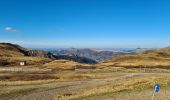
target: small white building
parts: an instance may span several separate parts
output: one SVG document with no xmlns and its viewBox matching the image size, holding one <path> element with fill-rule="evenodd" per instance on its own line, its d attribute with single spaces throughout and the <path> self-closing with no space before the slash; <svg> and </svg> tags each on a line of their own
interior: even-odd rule
<svg viewBox="0 0 170 100">
<path fill-rule="evenodd" d="M 26 61 L 20 61 L 20 66 L 25 66 L 26 65 Z"/>
</svg>

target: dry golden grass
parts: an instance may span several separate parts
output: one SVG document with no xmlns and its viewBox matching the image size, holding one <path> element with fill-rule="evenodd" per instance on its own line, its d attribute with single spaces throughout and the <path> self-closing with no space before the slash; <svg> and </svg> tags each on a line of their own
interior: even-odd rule
<svg viewBox="0 0 170 100">
<path fill-rule="evenodd" d="M 16 47 L 10 46 L 11 45 L 0 44 L 0 57 L 15 57 L 24 56 L 24 54 L 20 52 L 19 51 Z"/>
<path fill-rule="evenodd" d="M 121 63 L 114 65 L 116 66 L 130 68 L 164 68 L 169 69 L 170 67 L 170 62 L 168 61 L 157 61 L 143 60 L 138 60 L 134 61 L 133 59 L 133 61 L 119 62 Z"/>
<path fill-rule="evenodd" d="M 154 85 L 156 81 L 161 85 L 161 89 L 162 88 L 166 86 L 169 86 L 170 84 L 170 75 L 163 75 L 159 77 L 139 77 L 131 79 L 127 79 L 118 81 L 115 83 L 104 86 L 99 87 L 89 90 L 85 90 L 82 92 L 72 96 L 68 97 L 64 97 L 63 99 L 70 100 L 83 100 L 81 99 L 85 100 L 89 97 L 92 97 L 106 95 L 112 93 L 118 93 L 122 92 L 127 91 L 127 92 L 133 90 L 133 91 L 138 90 L 136 91 L 141 90 L 149 89 L 153 88 Z M 57 98 L 55 99 L 57 100 Z"/>
<path fill-rule="evenodd" d="M 115 74 L 112 69 L 98 69 L 100 70 L 95 69 L 91 71 L 91 69 L 89 72 L 88 68 L 86 72 L 86 70 L 82 72 L 81 70 L 85 70 L 84 69 L 80 69 L 80 72 L 78 69 L 78 71 L 72 70 L 68 70 L 56 71 L 58 70 L 52 71 L 45 71 L 40 73 L 32 71 L 28 71 L 10 72 L 9 71 L 1 73 L 0 76 L 0 80 L 3 81 L 30 81 L 39 80 L 54 79 L 58 79 L 58 81 L 75 80 L 81 80 L 101 78 L 113 77 L 117 75 L 118 75 L 120 74 Z M 116 66 L 117 71 L 122 72 L 126 72 L 125 71 L 124 67 L 123 69 L 119 68 L 119 71 Z M 122 74 L 124 73 L 120 73 Z"/>
<path fill-rule="evenodd" d="M 10 66 L 19 65 L 19 62 L 22 61 L 27 61 L 27 65 L 41 65 L 48 62 L 52 61 L 53 60 L 43 57 L 29 57 L 24 55 L 24 54 L 28 49 L 23 48 L 17 45 L 9 44 L 4 44 L 0 43 L 0 65 L 3 66 Z"/>
<path fill-rule="evenodd" d="M 128 55 L 117 57 L 112 59 L 111 61 L 107 62 L 106 63 L 111 66 L 112 63 L 112 66 L 124 67 L 129 68 L 166 68 L 166 69 L 170 68 L 170 64 L 169 59 L 170 61 L 170 55 L 165 53 L 159 52 L 152 52 L 148 53 L 133 55 Z"/>
<path fill-rule="evenodd" d="M 0 96 L 4 96 L 4 97 L 9 95 L 12 94 L 21 94 L 22 93 L 23 94 L 33 91 L 37 90 L 37 88 L 27 88 L 25 89 L 20 89 L 12 90 L 0 91 Z"/>
<path fill-rule="evenodd" d="M 48 79 L 46 80 L 39 80 L 25 81 L 0 81 L 0 86 L 16 86 L 29 85 L 34 85 L 41 84 L 45 84 L 58 81 L 59 80 L 53 79 Z"/>
<path fill-rule="evenodd" d="M 66 72 L 62 72 L 58 74 L 57 74 L 59 78 L 60 76 L 60 80 L 79 80 L 94 79 L 98 79 L 103 78 L 114 77 L 122 75 L 124 75 L 124 73 L 120 73 L 114 74 L 116 73 L 112 73 L 104 72 L 106 73 L 102 72 L 93 72 L 95 73 L 92 72 L 88 73 L 90 72 L 86 73 L 78 73 L 71 71 L 64 71 Z"/>
<path fill-rule="evenodd" d="M 27 65 L 42 65 L 51 61 L 53 61 L 51 59 L 40 57 L 30 57 L 22 56 L 24 57 L 19 56 L 21 57 L 0 57 L 0 59 L 2 62 L 0 63 L 4 63 L 4 65 L 10 66 L 14 66 L 19 65 L 19 62 L 22 61 L 26 61 L 27 63 Z"/>
<path fill-rule="evenodd" d="M 19 52 L 7 50 L 0 50 L 0 57 L 21 57 L 25 55 Z"/>
<path fill-rule="evenodd" d="M 65 60 L 54 60 L 54 61 L 44 64 L 44 67 L 49 68 L 55 69 L 55 68 L 67 70 L 66 69 L 68 70 L 69 69 L 85 68 L 83 69 L 93 68 L 93 65 L 86 64 L 82 64 L 77 62 Z"/>
<path fill-rule="evenodd" d="M 5 75 L 7 74 L 1 75 L 0 76 L 0 80 L 3 81 L 25 81 L 38 80 L 42 80 L 55 79 L 59 79 L 58 75 L 54 74 L 47 74 L 49 73 L 45 74 L 22 74 L 18 73 L 20 74 L 9 74 Z"/>
</svg>

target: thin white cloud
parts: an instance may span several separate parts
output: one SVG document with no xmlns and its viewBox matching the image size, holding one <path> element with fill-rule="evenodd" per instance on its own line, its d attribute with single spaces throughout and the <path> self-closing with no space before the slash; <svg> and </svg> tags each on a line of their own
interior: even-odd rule
<svg viewBox="0 0 170 100">
<path fill-rule="evenodd" d="M 17 30 L 11 27 L 5 27 L 5 29 L 3 30 L 10 32 L 16 32 Z"/>
<path fill-rule="evenodd" d="M 6 39 L 2 39 L 1 38 L 0 43 L 8 43 L 19 44 L 23 44 L 25 42 L 18 40 L 10 40 Z"/>
</svg>

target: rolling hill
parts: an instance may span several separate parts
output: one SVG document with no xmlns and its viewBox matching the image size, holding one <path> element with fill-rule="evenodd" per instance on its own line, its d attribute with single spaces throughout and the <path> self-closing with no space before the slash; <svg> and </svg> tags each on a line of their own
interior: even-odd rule
<svg viewBox="0 0 170 100">
<path fill-rule="evenodd" d="M 91 59 L 83 57 L 75 56 L 74 55 L 72 56 L 67 55 L 63 56 L 61 56 L 53 55 L 52 53 L 45 51 L 41 50 L 37 50 L 24 48 L 18 45 L 9 43 L 0 43 L 0 66 L 17 65 L 19 65 L 19 62 L 22 61 L 26 61 L 27 63 L 27 65 L 42 65 L 46 63 L 50 62 L 54 60 L 58 60 L 63 59 L 69 60 L 81 63 L 83 63 L 93 64 L 98 63 L 97 62 Z"/>
<path fill-rule="evenodd" d="M 129 68 L 170 68 L 170 47 L 166 47 L 166 48 L 157 49 L 145 51 L 145 52 L 141 54 L 129 55 L 122 56 L 114 58 L 107 63 L 117 62 L 118 63 L 114 66 L 119 66 Z"/>
<path fill-rule="evenodd" d="M 7 43 L 0 43 L 0 66 L 16 65 L 19 65 L 19 62 L 22 61 L 27 61 L 27 65 L 41 65 L 47 62 L 49 62 L 52 60 L 47 57 L 45 57 L 46 54 L 48 54 L 43 51 L 36 51 L 38 52 L 36 56 L 31 55 L 29 52 L 33 51 L 31 49 L 27 49 L 15 44 Z"/>
</svg>

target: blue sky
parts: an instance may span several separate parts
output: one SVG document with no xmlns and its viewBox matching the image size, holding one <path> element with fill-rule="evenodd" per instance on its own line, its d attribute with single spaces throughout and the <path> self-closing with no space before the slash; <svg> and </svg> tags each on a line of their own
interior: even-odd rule
<svg viewBox="0 0 170 100">
<path fill-rule="evenodd" d="M 122 48 L 151 47 L 165 47 L 170 45 L 170 0 L 0 0 L 0 42 L 10 42 L 19 44 L 28 47 L 71 47 L 110 48 Z"/>
</svg>

